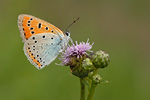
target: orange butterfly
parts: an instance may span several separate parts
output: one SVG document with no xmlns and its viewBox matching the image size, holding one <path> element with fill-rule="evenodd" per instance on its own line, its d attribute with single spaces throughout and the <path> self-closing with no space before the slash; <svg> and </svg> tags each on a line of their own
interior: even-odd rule
<svg viewBox="0 0 150 100">
<path fill-rule="evenodd" d="M 70 33 L 66 31 L 64 32 L 60 30 L 60 29 L 53 25 L 45 21 L 33 16 L 25 14 L 22 14 L 18 16 L 18 25 L 21 36 L 24 43 L 24 52 L 28 59 L 36 68 L 41 69 L 46 66 L 50 64 L 58 55 L 60 52 L 64 50 L 64 49 L 67 45 L 69 41 L 70 37 Z"/>
</svg>

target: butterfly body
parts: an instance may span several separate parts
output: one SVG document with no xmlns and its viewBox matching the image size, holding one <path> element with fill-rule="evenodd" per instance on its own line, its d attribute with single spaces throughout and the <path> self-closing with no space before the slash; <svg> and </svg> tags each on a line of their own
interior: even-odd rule
<svg viewBox="0 0 150 100">
<path fill-rule="evenodd" d="M 66 46 L 68 43 L 70 37 L 60 30 L 60 29 L 53 25 L 33 16 L 29 15 L 28 15 L 22 14 L 24 15 L 19 15 L 18 20 L 18 25 L 21 35 L 22 39 L 24 43 L 24 52 L 28 59 L 36 68 L 41 69 L 46 66 L 50 64 Z"/>
</svg>

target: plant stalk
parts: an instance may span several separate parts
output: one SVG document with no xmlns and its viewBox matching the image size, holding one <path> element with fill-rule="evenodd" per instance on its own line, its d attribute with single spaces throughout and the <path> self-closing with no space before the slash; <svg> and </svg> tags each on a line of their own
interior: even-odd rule
<svg viewBox="0 0 150 100">
<path fill-rule="evenodd" d="M 80 100 L 85 100 L 85 85 L 83 83 L 81 77 L 80 79 L 81 91 L 81 93 Z"/>
<path fill-rule="evenodd" d="M 92 100 L 95 90 L 95 89 L 97 85 L 97 84 L 94 83 L 93 80 L 92 80 L 90 88 L 89 88 L 87 100 Z M 96 68 L 93 72 L 93 77 L 96 73 L 97 75 L 97 70 Z"/>
<path fill-rule="evenodd" d="M 87 100 L 92 100 L 95 90 L 95 89 L 97 85 L 98 84 L 94 84 L 92 80 L 91 86 L 88 92 L 88 95 Z"/>
</svg>

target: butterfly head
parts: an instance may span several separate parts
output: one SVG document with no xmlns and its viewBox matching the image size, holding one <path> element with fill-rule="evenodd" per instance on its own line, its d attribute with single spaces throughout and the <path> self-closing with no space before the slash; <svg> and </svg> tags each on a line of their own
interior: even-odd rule
<svg viewBox="0 0 150 100">
<path fill-rule="evenodd" d="M 68 31 L 66 31 L 64 32 L 65 36 L 70 37 L 70 32 Z"/>
</svg>

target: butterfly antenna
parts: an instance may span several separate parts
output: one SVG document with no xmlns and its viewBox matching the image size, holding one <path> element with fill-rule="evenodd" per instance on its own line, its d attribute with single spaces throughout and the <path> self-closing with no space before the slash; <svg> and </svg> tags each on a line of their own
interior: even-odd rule
<svg viewBox="0 0 150 100">
<path fill-rule="evenodd" d="M 79 20 L 80 17 L 79 17 L 73 21 L 66 29 L 65 31 L 67 32 L 68 29 L 71 25 L 72 27 L 72 23 L 73 24 L 78 20 Z"/>
</svg>

